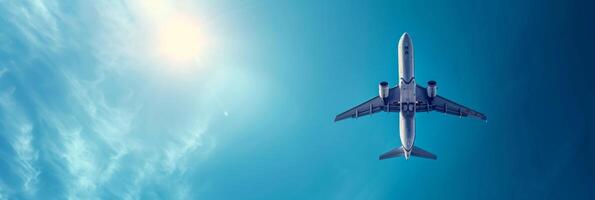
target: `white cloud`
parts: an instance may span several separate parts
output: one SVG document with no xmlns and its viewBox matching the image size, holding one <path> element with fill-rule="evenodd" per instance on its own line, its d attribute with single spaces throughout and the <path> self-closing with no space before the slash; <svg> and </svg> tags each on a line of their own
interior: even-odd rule
<svg viewBox="0 0 595 200">
<path fill-rule="evenodd" d="M 64 177 L 71 177 L 65 180 L 69 199 L 92 198 L 98 197 L 98 191 L 115 190 L 113 187 L 125 188 L 126 192 L 116 192 L 115 196 L 131 199 L 137 199 L 145 187 L 154 186 L 169 188 L 168 181 L 175 180 L 179 184 L 174 188 L 170 188 L 173 194 L 185 194 L 182 196 L 192 196 L 191 190 L 179 190 L 186 187 L 179 180 L 188 169 L 194 166 L 215 147 L 213 138 L 207 136 L 208 116 L 202 113 L 187 116 L 198 120 L 189 127 L 183 123 L 147 125 L 150 127 L 173 126 L 164 132 L 148 135 L 138 131 L 147 127 L 137 127 L 134 122 L 143 120 L 139 113 L 147 109 L 159 109 L 140 106 L 138 99 L 146 99 L 132 93 L 120 94 L 116 96 L 106 96 L 106 92 L 110 89 L 103 86 L 106 82 L 108 71 L 96 73 L 97 80 L 86 81 L 75 75 L 67 72 L 62 74 L 68 92 L 67 105 L 77 112 L 71 113 L 65 113 L 59 110 L 51 110 L 41 101 L 37 101 L 37 108 L 42 111 L 44 120 L 59 133 L 60 139 L 56 148 L 51 151 L 61 157 L 60 163 L 66 167 Z M 113 176 L 126 175 L 130 180 L 113 179 Z M 115 104 L 107 103 L 114 98 L 120 99 Z M 158 143 L 152 143 L 150 137 L 155 137 Z M 125 173 L 133 170 L 135 173 Z"/>
<path fill-rule="evenodd" d="M 104 189 L 112 184 L 112 176 L 117 173 L 121 166 L 122 158 L 130 153 L 126 143 L 130 140 L 129 136 L 131 124 L 135 114 L 135 109 L 130 110 L 109 106 L 106 102 L 101 89 L 96 86 L 101 80 L 85 83 L 77 79 L 74 75 L 64 74 L 65 83 L 72 98 L 67 98 L 70 106 L 77 111 L 73 113 L 64 113 L 59 110 L 50 110 L 41 102 L 37 102 L 38 109 L 42 111 L 44 120 L 60 134 L 60 143 L 56 149 L 52 149 L 53 153 L 59 156 L 67 170 L 63 176 L 71 178 L 64 181 L 68 189 L 68 199 L 95 198 L 98 189 Z"/>
<path fill-rule="evenodd" d="M 221 112 L 220 108 L 210 108 L 207 102 L 214 102 L 206 97 L 193 94 L 184 94 L 184 90 L 202 89 L 203 86 L 185 86 L 187 82 L 177 83 L 186 88 L 181 89 L 174 85 L 167 85 L 166 92 L 158 93 L 145 87 L 159 81 L 170 84 L 178 77 L 163 80 L 153 79 L 162 74 L 158 68 L 163 68 L 165 63 L 153 64 L 146 54 L 146 26 L 136 23 L 147 19 L 139 19 L 128 6 L 128 2 L 94 2 L 94 6 L 98 24 L 96 33 L 86 38 L 73 38 L 64 31 L 79 25 L 67 13 L 63 14 L 57 1 L 32 0 L 8 2 L 12 24 L 18 31 L 19 36 L 24 37 L 33 51 L 32 55 L 37 53 L 50 55 L 37 61 L 50 63 L 53 77 L 52 87 L 58 87 L 64 96 L 47 102 L 42 94 L 48 90 L 37 85 L 27 86 L 24 96 L 30 98 L 33 116 L 29 116 L 13 98 L 14 88 L 0 97 L 1 114 L 7 119 L 2 121 L 14 136 L 10 136 L 10 143 L 15 152 L 15 172 L 22 180 L 22 190 L 34 193 L 40 181 L 39 175 L 46 172 L 36 167 L 38 162 L 45 162 L 66 190 L 58 192 L 69 199 L 100 199 L 106 193 L 123 199 L 139 199 L 144 188 L 153 187 L 163 188 L 172 193 L 171 198 L 185 199 L 195 196 L 192 185 L 185 182 L 184 175 L 205 160 L 215 147 L 215 138 L 209 129 L 210 117 Z M 159 118 L 153 113 L 176 112 L 165 109 L 172 105 L 145 106 L 146 101 L 174 93 L 177 88 L 182 91 L 179 97 L 191 99 L 180 104 L 198 112 L 173 113 L 189 120 L 181 121 L 167 119 L 150 121 L 149 118 Z M 93 60 L 81 66 L 71 68 L 60 62 L 60 52 L 64 47 L 73 48 L 71 52 L 89 53 Z M 0 184 L 0 200 L 13 188 L 5 188 Z M 75 49 L 85 45 L 69 46 L 69 41 L 73 43 L 89 44 L 90 49 Z M 11 70 L 26 74 L 28 69 L 11 68 Z M 180 76 L 191 77 L 197 71 L 190 71 Z M 26 65 L 28 61 L 20 60 L 14 66 Z M 1 68 L 0 77 L 8 72 L 8 68 Z M 146 73 L 141 72 L 141 68 L 156 68 Z M 200 84 L 209 80 L 189 81 L 193 84 Z M 39 122 L 46 126 L 39 128 L 31 121 Z M 201 63 L 206 64 L 209 59 L 201 56 Z M 43 151 L 46 158 L 39 159 L 39 151 Z M 44 136 L 36 139 L 35 134 Z M 24 83 L 31 80 L 17 80 Z M 139 80 L 149 82 L 139 84 Z"/>
<path fill-rule="evenodd" d="M 58 5 L 56 1 L 30 0 L 32 1 L 10 1 L 3 4 L 12 17 L 9 21 L 19 30 L 19 33 L 27 39 L 29 45 L 36 47 L 42 47 L 47 50 L 54 52 L 61 47 L 60 29 L 58 28 L 55 16 L 60 16 L 56 13 Z"/>
<path fill-rule="evenodd" d="M 38 177 L 41 172 L 36 166 L 36 163 L 38 159 L 38 151 L 33 146 L 33 125 L 28 118 L 25 112 L 21 107 L 14 99 L 13 95 L 15 91 L 15 87 L 13 87 L 0 94 L 0 110 L 2 110 L 2 123 L 6 129 L 6 134 L 2 134 L 10 144 L 13 150 L 16 155 L 12 163 L 14 163 L 13 170 L 22 180 L 21 190 L 28 194 L 34 194 L 37 190 Z"/>
<path fill-rule="evenodd" d="M 70 187 L 69 195 L 79 199 L 82 194 L 93 195 L 96 188 L 96 184 L 99 174 L 97 166 L 98 164 L 95 159 L 93 153 L 86 147 L 90 144 L 80 136 L 81 129 L 77 129 L 73 130 L 58 130 L 63 137 L 65 149 L 61 157 L 66 160 L 68 170 L 75 180 L 68 186 Z"/>
<path fill-rule="evenodd" d="M 209 146 L 214 147 L 211 145 L 205 144 L 204 137 L 205 132 L 206 134 L 208 122 L 196 123 L 197 127 L 185 134 L 181 134 L 179 138 L 174 138 L 177 140 L 170 143 L 167 148 L 164 149 L 164 156 L 165 158 L 162 164 L 166 172 L 171 173 L 177 170 L 183 173 L 186 171 L 186 157 L 198 148 L 206 146 L 208 149 L 202 149 L 204 153 L 209 153 Z"/>
</svg>

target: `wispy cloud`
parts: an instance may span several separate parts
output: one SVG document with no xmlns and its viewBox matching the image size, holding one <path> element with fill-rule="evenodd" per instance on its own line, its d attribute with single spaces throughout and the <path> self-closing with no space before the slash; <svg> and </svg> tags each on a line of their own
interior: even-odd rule
<svg viewBox="0 0 595 200">
<path fill-rule="evenodd" d="M 14 99 L 13 95 L 15 91 L 14 86 L 1 94 L 0 95 L 0 110 L 2 110 L 2 124 L 5 128 L 6 134 L 2 134 L 10 144 L 15 155 L 15 156 L 11 163 L 15 164 L 12 167 L 14 172 L 19 176 L 22 182 L 21 190 L 28 194 L 34 194 L 37 190 L 38 177 L 40 172 L 36 165 L 38 158 L 38 151 L 33 146 L 33 125 L 22 108 Z"/>
<path fill-rule="evenodd" d="M 43 54 L 48 56 L 35 59 L 41 69 L 54 72 L 43 76 L 51 80 L 50 90 L 56 90 L 59 95 L 48 92 L 48 85 L 33 84 L 25 77 L 15 76 L 20 85 L 0 94 L 0 113 L 2 117 L 3 128 L 1 136 L 7 138 L 14 151 L 13 171 L 22 181 L 21 190 L 34 194 L 40 182 L 49 181 L 41 179 L 40 174 L 47 173 L 57 177 L 60 182 L 47 184 L 60 184 L 63 191 L 50 191 L 69 199 L 96 199 L 113 198 L 136 199 L 142 197 L 142 192 L 151 188 L 159 188 L 171 193 L 170 198 L 185 199 L 195 196 L 191 184 L 186 184 L 185 174 L 207 157 L 215 147 L 215 139 L 209 127 L 213 113 L 219 114 L 222 110 L 202 109 L 206 98 L 178 91 L 175 85 L 157 92 L 146 88 L 149 83 L 143 83 L 160 74 L 141 73 L 140 68 L 163 67 L 144 60 L 143 40 L 135 39 L 142 36 L 142 26 L 134 22 L 140 21 L 125 1 L 97 2 L 93 4 L 97 16 L 87 16 L 99 25 L 92 32 L 99 33 L 78 39 L 66 31 L 83 26 L 83 21 L 74 21 L 57 1 L 32 0 L 6 3 L 12 25 L 18 31 L 18 35 L 32 51 L 31 55 Z M 190 99 L 173 105 L 158 103 L 153 99 L 168 99 L 171 94 Z M 34 69 L 0 68 L 0 77 L 7 73 L 26 74 Z M 64 64 L 60 59 L 77 56 L 91 59 L 73 61 L 77 67 L 71 67 L 72 62 Z M 9 189 L 0 184 L 0 199 L 10 194 L 14 186 L 11 182 Z M 29 66 L 32 60 L 16 60 L 14 66 Z M 192 108 L 203 112 L 180 112 L 177 106 Z M 23 105 L 13 97 L 16 90 L 22 93 Z M 64 48 L 81 54 L 65 56 Z M 159 115 L 176 116 L 174 120 Z M 43 168 L 38 167 L 39 163 L 43 163 Z"/>
<path fill-rule="evenodd" d="M 99 191 L 106 192 L 112 187 L 118 186 L 127 189 L 124 193 L 112 194 L 123 198 L 128 197 L 136 199 L 144 187 L 155 187 L 165 180 L 174 180 L 178 183 L 186 171 L 212 150 L 215 145 L 210 137 L 206 135 L 208 128 L 208 118 L 200 119 L 190 127 L 186 129 L 184 124 L 177 124 L 182 128 L 173 128 L 165 132 L 152 136 L 158 137 L 159 143 L 148 143 L 136 137 L 144 136 L 136 131 L 135 120 L 141 120 L 137 113 L 144 108 L 136 104 L 125 106 L 111 106 L 106 101 L 104 91 L 98 86 L 103 80 L 83 82 L 72 75 L 64 74 L 70 97 L 69 105 L 79 112 L 67 114 L 57 110 L 48 110 L 44 104 L 39 101 L 37 106 L 42 112 L 42 118 L 60 134 L 59 144 L 50 151 L 60 157 L 59 165 L 64 165 L 66 170 L 62 176 L 70 179 L 65 179 L 65 183 L 68 187 L 67 198 L 73 199 L 97 197 Z M 113 179 L 112 176 L 127 175 L 129 180 L 124 182 L 120 179 Z M 135 173 L 125 174 L 131 170 Z M 170 187 L 165 184 L 159 187 Z M 176 191 L 171 194 L 181 194 Z M 190 193 L 183 196 L 191 196 Z"/>
<path fill-rule="evenodd" d="M 129 150 L 126 144 L 129 140 L 132 121 L 136 109 L 129 110 L 107 105 L 101 89 L 95 86 L 103 80 L 92 81 L 84 83 L 73 75 L 65 73 L 63 78 L 70 98 L 65 99 L 75 112 L 69 114 L 58 110 L 51 110 L 41 102 L 37 102 L 38 109 L 42 111 L 42 118 L 48 125 L 56 130 L 61 140 L 55 149 L 49 149 L 55 154 L 59 156 L 61 163 L 68 169 L 61 176 L 71 178 L 63 180 L 68 187 L 68 199 L 93 198 L 98 190 L 103 190 L 112 183 L 112 177 L 120 169 L 122 158 L 128 154 Z"/>
<path fill-rule="evenodd" d="M 200 147 L 206 147 L 206 149 L 202 149 L 204 153 L 208 153 L 213 145 L 205 144 L 204 137 L 205 132 L 206 134 L 208 122 L 199 122 L 197 127 L 193 130 L 189 130 L 188 133 L 183 134 L 170 143 L 168 145 L 164 150 L 164 159 L 162 164 L 165 171 L 171 173 L 178 169 L 181 173 L 185 172 L 186 156 L 194 151 Z"/>
<path fill-rule="evenodd" d="M 98 164 L 94 156 L 94 152 L 90 151 L 88 148 L 91 144 L 81 137 L 81 129 L 59 129 L 58 130 L 64 142 L 64 150 L 61 156 L 66 162 L 66 166 L 73 179 L 68 186 L 70 188 L 68 194 L 70 197 L 77 198 L 85 197 L 87 195 L 92 196 L 97 186 L 96 184 L 99 173 Z"/>
<path fill-rule="evenodd" d="M 61 47 L 61 43 L 60 30 L 57 25 L 57 21 L 56 16 L 59 16 L 55 12 L 59 10 L 57 1 L 52 1 L 32 0 L 30 1 L 16 1 L 4 2 L 5 9 L 9 12 L 11 17 L 10 21 L 15 28 L 18 29 L 20 34 L 28 41 L 28 45 L 36 47 L 42 47 L 46 50 L 54 52 Z"/>
</svg>

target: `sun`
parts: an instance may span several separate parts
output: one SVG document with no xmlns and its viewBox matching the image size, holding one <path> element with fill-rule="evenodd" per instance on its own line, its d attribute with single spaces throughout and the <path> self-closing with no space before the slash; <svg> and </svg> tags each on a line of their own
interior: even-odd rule
<svg viewBox="0 0 595 200">
<path fill-rule="evenodd" d="M 205 38 L 204 33 L 206 31 L 200 29 L 200 24 L 196 16 L 190 13 L 170 2 L 162 0 L 138 0 L 135 5 L 136 10 L 138 15 L 142 20 L 146 26 L 147 30 L 147 34 L 150 38 L 150 43 L 148 44 L 149 50 L 153 51 L 160 60 L 169 64 L 180 65 L 187 64 L 194 61 L 204 47 Z"/>
<path fill-rule="evenodd" d="M 160 25 L 156 35 L 157 49 L 156 49 L 160 56 L 161 56 L 168 61 L 174 64 L 181 64 L 195 60 L 197 56 L 201 53 L 201 49 L 203 46 L 203 41 L 201 41 L 201 32 L 196 22 L 194 22 L 188 18 L 182 17 L 175 17 L 168 20 L 161 25 Z"/>
</svg>

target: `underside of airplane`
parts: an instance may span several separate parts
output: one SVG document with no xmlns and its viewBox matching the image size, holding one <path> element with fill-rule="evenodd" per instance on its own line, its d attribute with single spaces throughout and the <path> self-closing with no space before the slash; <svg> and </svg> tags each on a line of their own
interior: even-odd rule
<svg viewBox="0 0 595 200">
<path fill-rule="evenodd" d="M 336 116 L 334 122 L 350 118 L 356 118 L 380 112 L 394 112 L 399 113 L 399 128 L 401 142 L 402 146 L 393 149 L 379 156 L 380 160 L 396 157 L 403 156 L 407 159 L 411 156 L 433 159 L 437 159 L 437 156 L 414 145 L 416 132 L 415 131 L 415 113 L 420 112 L 430 112 L 434 111 L 461 117 L 471 117 L 487 121 L 486 115 L 441 96 L 437 94 L 437 81 L 428 81 L 426 88 L 417 84 L 414 75 L 414 57 L 413 44 L 411 38 L 408 33 L 404 33 L 398 43 L 399 84 L 391 89 L 387 81 L 380 82 L 378 95 L 365 102 L 350 109 Z"/>
</svg>

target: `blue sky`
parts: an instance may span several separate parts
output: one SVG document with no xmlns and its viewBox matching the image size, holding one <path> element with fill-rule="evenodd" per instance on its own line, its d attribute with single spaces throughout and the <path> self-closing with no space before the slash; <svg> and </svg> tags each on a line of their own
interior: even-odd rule
<svg viewBox="0 0 595 200">
<path fill-rule="evenodd" d="M 577 2 L 505 1 L 492 2 L 476 1 L 372 1 L 303 1 L 289 2 L 267 1 L 99 1 L 93 2 L 32 0 L 28 1 L 0 1 L 0 199 L 396 199 L 529 199 L 588 198 L 593 195 L 593 134 L 591 103 L 595 98 L 588 88 L 594 62 L 591 58 L 594 29 L 590 23 L 592 5 Z M 416 50 L 416 79 L 421 83 L 436 79 L 441 95 L 486 113 L 491 122 L 424 113 L 418 115 L 416 144 L 438 155 L 438 161 L 394 159 L 378 162 L 378 155 L 399 145 L 397 115 L 382 113 L 361 119 L 332 123 L 335 115 L 377 94 L 377 83 L 383 80 L 395 85 L 397 78 L 396 43 L 403 31 L 411 33 Z"/>
</svg>

